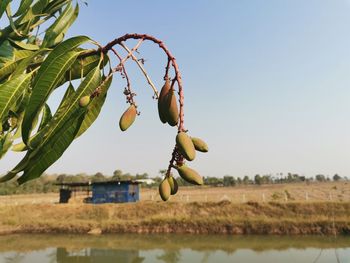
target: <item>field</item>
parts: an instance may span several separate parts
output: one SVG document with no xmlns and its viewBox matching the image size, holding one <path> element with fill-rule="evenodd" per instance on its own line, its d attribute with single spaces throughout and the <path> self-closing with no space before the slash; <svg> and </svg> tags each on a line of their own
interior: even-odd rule
<svg viewBox="0 0 350 263">
<path fill-rule="evenodd" d="M 309 184 L 303 183 L 285 184 L 263 185 L 259 186 L 253 185 L 230 187 L 180 187 L 179 191 L 176 195 L 171 197 L 170 202 L 212 202 L 229 201 L 232 203 L 244 203 L 249 201 L 258 202 L 314 202 L 329 201 L 350 202 L 350 182 L 329 182 L 325 183 L 315 183 Z M 0 205 L 13 204 L 33 204 L 54 203 L 58 202 L 58 193 L 51 193 L 47 194 L 16 195 L 4 196 L 0 196 Z M 142 186 L 140 193 L 141 193 L 141 202 L 146 201 L 159 201 L 160 199 L 157 188 L 150 189 Z M 77 203 L 82 202 L 83 197 L 86 197 L 86 192 L 76 193 L 71 202 Z"/>
<path fill-rule="evenodd" d="M 78 193 L 69 204 L 57 204 L 59 194 L 4 196 L 0 197 L 0 233 L 4 234 L 15 233 L 86 233 L 92 230 L 104 233 L 190 233 L 203 234 L 207 233 L 236 234 L 323 234 L 331 235 L 338 234 L 350 234 L 350 188 L 347 182 L 317 184 L 295 184 L 235 187 L 229 188 L 221 187 L 211 188 L 207 187 L 197 188 L 190 188 L 182 187 L 177 195 L 168 202 L 162 202 L 157 194 L 157 189 L 141 189 L 141 201 L 136 203 L 94 205 L 81 203 L 84 197 L 83 193 Z"/>
</svg>

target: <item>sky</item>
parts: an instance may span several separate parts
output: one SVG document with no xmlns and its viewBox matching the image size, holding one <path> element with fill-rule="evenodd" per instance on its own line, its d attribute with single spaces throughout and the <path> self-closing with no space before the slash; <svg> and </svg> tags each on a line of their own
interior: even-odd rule
<svg viewBox="0 0 350 263">
<path fill-rule="evenodd" d="M 88 6 L 81 5 L 80 15 L 66 36 L 86 35 L 104 45 L 113 39 L 126 33 L 148 33 L 164 41 L 176 58 L 183 78 L 185 97 L 185 125 L 190 135 L 204 139 L 209 144 L 209 154 L 198 153 L 196 160 L 188 164 L 204 176 L 252 176 L 256 174 L 297 173 L 310 177 L 318 174 L 350 176 L 350 1 L 342 0 L 252 0 L 248 1 L 212 0 L 171 1 L 149 0 L 122 1 L 90 0 Z M 138 69 L 131 60 L 126 63 L 141 114 L 127 132 L 120 132 L 118 125 L 120 116 L 127 107 L 122 93 L 126 81 L 116 74 L 106 102 L 97 121 L 83 136 L 76 140 L 58 161 L 48 169 L 47 173 L 98 173 L 111 174 L 117 169 L 132 173 L 148 173 L 153 176 L 158 175 L 158 171 L 167 167 L 175 141 L 176 129 L 161 123 L 158 117 L 156 101 L 152 99 L 152 91 Z M 140 47 L 138 57 L 146 59 L 145 67 L 157 87 L 161 89 L 166 57 L 155 44 L 145 43 Z M 10 170 L 20 158 L 21 154 L 8 154 L 0 163 L 0 173 Z M 65 90 L 57 90 L 49 101 L 53 106 L 57 105 Z M 136 42 L 130 41 L 129 48 Z"/>
</svg>

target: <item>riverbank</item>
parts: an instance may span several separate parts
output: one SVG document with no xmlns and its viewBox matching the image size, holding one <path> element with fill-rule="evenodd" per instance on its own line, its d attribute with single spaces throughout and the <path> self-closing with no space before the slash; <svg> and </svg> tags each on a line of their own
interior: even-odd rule
<svg viewBox="0 0 350 263">
<path fill-rule="evenodd" d="M 0 234 L 27 233 L 66 233 L 83 234 L 93 230 L 104 233 L 180 233 L 203 234 L 263 234 L 286 235 L 305 235 L 314 234 L 319 235 L 350 234 L 350 202 L 301 202 L 279 203 L 275 202 L 263 203 L 250 202 L 240 204 L 224 201 L 220 202 L 195 202 L 183 203 L 145 202 L 122 204 L 105 204 L 101 205 L 81 204 L 41 204 L 7 205 L 0 206 Z"/>
</svg>

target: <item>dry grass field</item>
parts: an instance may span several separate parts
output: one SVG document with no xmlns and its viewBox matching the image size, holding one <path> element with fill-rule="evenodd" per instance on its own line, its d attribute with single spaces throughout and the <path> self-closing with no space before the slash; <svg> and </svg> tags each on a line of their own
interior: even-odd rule
<svg viewBox="0 0 350 263">
<path fill-rule="evenodd" d="M 308 184 L 304 183 L 284 184 L 262 185 L 261 186 L 253 185 L 230 187 L 181 187 L 177 195 L 171 197 L 171 202 L 208 202 L 217 202 L 226 200 L 235 203 L 244 203 L 249 201 L 258 202 L 268 202 L 272 201 L 281 202 L 299 202 L 308 201 L 312 202 L 329 201 L 341 201 L 350 202 L 350 182 L 327 182 L 325 183 L 312 183 Z M 157 189 L 150 189 L 144 188 L 141 192 L 141 200 L 160 200 Z"/>
<path fill-rule="evenodd" d="M 232 203 L 243 203 L 251 201 L 256 202 L 316 202 L 329 201 L 350 202 L 350 182 L 336 182 L 316 183 L 308 184 L 304 183 L 284 184 L 262 185 L 261 186 L 253 185 L 230 187 L 210 187 L 206 186 L 198 187 L 180 187 L 177 195 L 171 197 L 170 202 L 212 202 L 229 201 Z M 13 195 L 7 196 L 0 196 L 0 205 L 12 204 L 37 204 L 58 203 L 58 193 L 49 193 L 47 194 Z M 142 186 L 140 193 L 141 193 L 140 201 L 160 201 L 157 187 L 150 189 Z M 77 203 L 82 202 L 83 198 L 87 196 L 85 192 L 83 193 L 78 193 L 72 198 L 71 203 Z"/>
<path fill-rule="evenodd" d="M 67 204 L 58 204 L 58 193 L 28 195 L 0 196 L 0 234 L 21 233 L 86 233 L 93 229 L 99 229 L 104 233 L 193 233 L 254 234 L 350 234 L 350 184 L 346 182 L 331 182 L 327 183 L 270 185 L 257 186 L 225 187 L 182 187 L 176 196 L 173 196 L 169 202 L 161 202 L 156 189 L 141 188 L 141 201 L 136 203 L 95 205 L 91 204 L 81 204 L 86 193 L 79 193 Z"/>
</svg>

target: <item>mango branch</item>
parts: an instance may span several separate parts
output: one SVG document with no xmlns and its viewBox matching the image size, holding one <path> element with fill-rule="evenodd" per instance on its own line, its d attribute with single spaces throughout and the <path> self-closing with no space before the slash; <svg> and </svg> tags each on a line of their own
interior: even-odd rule
<svg viewBox="0 0 350 263">
<path fill-rule="evenodd" d="M 184 96 L 182 80 L 181 74 L 177 63 L 175 58 L 170 51 L 162 41 L 150 35 L 146 34 L 140 34 L 135 33 L 131 34 L 126 34 L 109 42 L 106 46 L 102 47 L 101 52 L 106 53 L 112 49 L 116 45 L 120 45 L 130 39 L 139 39 L 143 41 L 146 40 L 150 41 L 156 44 L 164 51 L 167 56 L 168 60 L 168 64 L 167 65 L 171 64 L 174 69 L 175 73 L 174 80 L 178 83 L 179 106 L 180 104 L 179 117 L 178 132 L 181 132 L 185 131 L 184 124 Z M 167 72 L 170 70 L 168 65 L 166 71 Z M 131 50 L 134 51 L 136 50 Z"/>
<path fill-rule="evenodd" d="M 124 64 L 121 64 L 122 72 L 121 71 L 122 76 L 126 79 L 127 85 L 124 91 L 124 95 L 126 96 L 127 100 L 128 103 L 136 105 L 134 99 L 134 97 L 136 94 L 132 92 L 130 80 L 126 69 L 124 65 Z M 114 53 L 121 63 L 123 59 L 122 58 L 114 48 L 111 48 L 112 52 Z M 129 49 L 129 54 L 132 54 L 130 50 Z"/>
<path fill-rule="evenodd" d="M 140 69 L 144 75 L 149 85 L 150 85 L 154 92 L 155 98 L 158 99 L 159 97 L 158 91 L 157 90 L 155 86 L 149 76 L 142 64 L 133 53 L 131 53 L 131 57 L 137 64 Z M 119 44 L 128 52 L 130 53 L 131 52 L 129 48 L 123 43 Z"/>
</svg>

